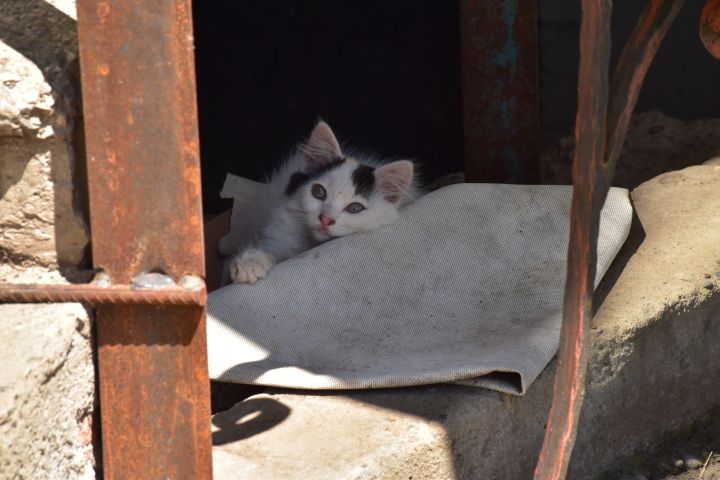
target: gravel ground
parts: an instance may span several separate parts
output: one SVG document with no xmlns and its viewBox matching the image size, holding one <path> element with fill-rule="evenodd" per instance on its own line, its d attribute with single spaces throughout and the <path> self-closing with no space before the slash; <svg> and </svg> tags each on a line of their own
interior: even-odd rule
<svg viewBox="0 0 720 480">
<path fill-rule="evenodd" d="M 677 475 L 669 475 L 662 478 L 677 480 L 696 480 L 700 479 L 705 480 L 720 480 L 720 456 L 713 455 L 706 468 L 703 472 L 702 466 L 698 469 L 687 471 Z"/>
<path fill-rule="evenodd" d="M 720 410 L 717 410 L 701 421 L 696 422 L 693 427 L 684 432 L 669 433 L 664 440 L 648 447 L 648 453 L 629 456 L 619 461 L 616 469 L 602 476 L 600 480 L 720 480 Z M 703 467 L 707 461 L 707 466 L 703 472 Z"/>
</svg>

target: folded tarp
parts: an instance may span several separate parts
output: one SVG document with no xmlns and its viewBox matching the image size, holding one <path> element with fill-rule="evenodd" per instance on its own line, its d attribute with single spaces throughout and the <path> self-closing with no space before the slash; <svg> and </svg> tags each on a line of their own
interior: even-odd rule
<svg viewBox="0 0 720 480">
<path fill-rule="evenodd" d="M 354 389 L 407 386 L 443 382 L 458 382 L 522 395 L 558 350 L 572 186 L 526 186 L 495 184 L 457 184 L 429 193 L 404 208 L 400 219 L 394 224 L 369 233 L 356 234 L 333 240 L 277 265 L 266 278 L 253 285 L 229 285 L 208 294 L 208 345 L 210 377 L 222 381 L 308 389 Z M 633 216 L 627 189 L 611 188 L 602 212 L 598 245 L 597 284 L 626 239 Z M 257 204 L 246 196 L 262 193 L 262 183 L 247 189 L 245 180 L 230 177 L 225 193 L 236 197 L 233 221 L 236 227 L 245 223 L 259 229 Z M 245 232 L 247 238 L 254 238 L 257 232 Z"/>
</svg>

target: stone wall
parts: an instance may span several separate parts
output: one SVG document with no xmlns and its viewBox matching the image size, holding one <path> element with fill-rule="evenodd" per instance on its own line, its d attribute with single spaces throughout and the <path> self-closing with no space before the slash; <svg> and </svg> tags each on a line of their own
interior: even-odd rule
<svg viewBox="0 0 720 480">
<path fill-rule="evenodd" d="M 82 163 L 76 154 L 75 129 L 80 108 L 79 97 L 75 4 L 73 0 L 4 0 L 0 13 L 0 283 L 62 283 L 79 280 L 79 271 L 86 267 L 89 238 Z M 0 479 L 95 478 L 94 437 L 95 388 L 90 313 L 78 304 L 24 305 L 2 304 L 0 308 L 0 366 L 0 470 Z"/>
</svg>

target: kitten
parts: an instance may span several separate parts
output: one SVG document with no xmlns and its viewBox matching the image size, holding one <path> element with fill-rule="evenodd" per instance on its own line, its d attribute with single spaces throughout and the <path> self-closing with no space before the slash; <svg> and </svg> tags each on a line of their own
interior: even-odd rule
<svg viewBox="0 0 720 480">
<path fill-rule="evenodd" d="M 233 259 L 230 270 L 232 280 L 237 283 L 254 283 L 265 276 L 275 264 L 334 238 L 357 232 L 369 231 L 394 222 L 398 216 L 398 208 L 412 200 L 415 195 L 413 162 L 402 160 L 384 164 L 366 159 L 359 159 L 344 154 L 331 128 L 321 120 L 313 130 L 307 143 L 300 146 L 295 154 L 270 180 L 271 194 L 274 198 L 268 221 L 263 229 L 258 246 L 246 249 Z"/>
</svg>

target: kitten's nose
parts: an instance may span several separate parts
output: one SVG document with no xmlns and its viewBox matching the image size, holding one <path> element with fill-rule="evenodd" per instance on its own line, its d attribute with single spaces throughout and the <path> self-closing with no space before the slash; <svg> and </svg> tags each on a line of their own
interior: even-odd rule
<svg viewBox="0 0 720 480">
<path fill-rule="evenodd" d="M 319 217 L 320 222 L 323 228 L 327 228 L 329 226 L 334 224 L 335 220 L 323 214 L 320 214 Z"/>
</svg>

